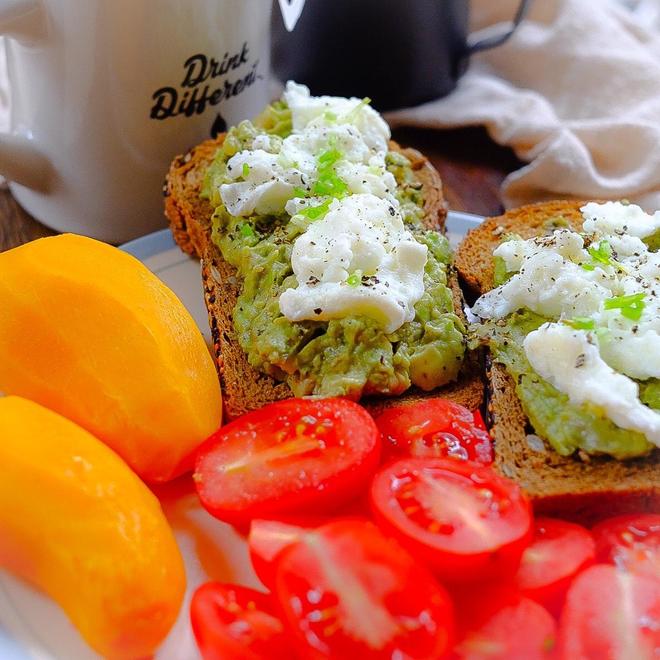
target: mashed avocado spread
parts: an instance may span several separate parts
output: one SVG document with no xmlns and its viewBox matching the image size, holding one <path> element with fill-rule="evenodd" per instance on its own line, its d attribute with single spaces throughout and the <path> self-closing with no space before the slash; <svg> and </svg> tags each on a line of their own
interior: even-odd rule
<svg viewBox="0 0 660 660">
<path fill-rule="evenodd" d="M 504 236 L 494 256 L 494 289 L 478 300 L 473 309 L 484 321 L 472 327 L 475 339 L 488 345 L 495 361 L 504 365 L 514 381 L 517 395 L 534 430 L 562 456 L 579 451 L 625 459 L 646 455 L 657 445 L 660 422 L 660 385 L 655 346 L 658 328 L 658 279 L 660 259 L 657 253 L 660 218 L 645 216 L 639 208 L 627 209 L 610 202 L 606 205 L 590 204 L 583 208 L 586 231 L 581 235 L 553 225 L 546 236 L 526 241 L 515 235 Z M 540 360 L 537 352 L 546 353 Z"/>
<path fill-rule="evenodd" d="M 338 159 L 339 148 L 330 141 L 315 156 L 320 161 L 318 181 L 301 179 L 304 184 L 293 188 L 293 202 L 302 201 L 295 214 L 282 209 L 265 213 L 262 208 L 232 216 L 220 191 L 222 185 L 237 181 L 236 172 L 229 172 L 231 158 L 259 144 L 281 164 L 283 139 L 292 134 L 292 115 L 287 103 L 281 100 L 270 105 L 254 122 L 245 121 L 230 130 L 207 173 L 201 194 L 214 206 L 212 239 L 226 261 L 236 268 L 243 285 L 232 316 L 239 342 L 252 366 L 277 379 L 287 381 L 296 395 L 344 396 L 356 399 L 365 394 L 398 395 L 413 385 L 428 391 L 457 378 L 465 350 L 465 327 L 454 312 L 451 292 L 447 285 L 447 271 L 452 257 L 446 237 L 423 226 L 423 188 L 406 157 L 390 150 L 385 157 L 385 168 L 397 183 L 393 192 L 406 229 L 426 251 L 426 261 L 423 265 L 423 292 L 411 308 L 410 319 L 388 334 L 382 321 L 371 316 L 351 314 L 324 320 L 305 319 L 293 322 L 282 313 L 279 300 L 283 292 L 300 286 L 292 267 L 292 251 L 297 238 L 327 214 L 332 202 L 349 194 L 333 163 Z M 351 293 L 351 288 L 375 286 L 379 279 L 372 272 L 353 271 L 339 286 Z M 245 161 L 238 180 L 249 179 L 250 165 Z M 329 125 L 337 118 L 326 110 Z M 369 169 L 380 175 L 385 174 L 372 165 Z M 305 206 L 305 201 L 314 195 L 316 200 Z"/>
<path fill-rule="evenodd" d="M 592 454 L 608 454 L 618 459 L 626 459 L 648 454 L 654 447 L 643 434 L 618 427 L 596 406 L 588 403 L 577 405 L 570 402 L 568 396 L 555 388 L 532 369 L 523 349 L 524 337 L 550 320 L 527 310 L 521 310 L 498 322 L 489 321 L 475 328 L 477 334 L 486 340 L 495 360 L 503 364 L 515 382 L 516 393 L 532 426 L 539 435 L 547 440 L 560 455 L 572 455 L 577 449 Z M 655 378 L 653 384 L 646 384 L 646 391 L 652 393 L 651 397 L 640 396 L 643 402 L 654 408 L 658 407 L 659 382 Z"/>
</svg>

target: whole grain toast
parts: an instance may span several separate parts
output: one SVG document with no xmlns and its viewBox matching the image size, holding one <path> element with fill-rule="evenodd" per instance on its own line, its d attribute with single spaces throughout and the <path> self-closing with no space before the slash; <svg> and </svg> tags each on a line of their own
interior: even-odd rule
<svg viewBox="0 0 660 660">
<path fill-rule="evenodd" d="M 538 437 L 532 429 L 515 392 L 515 384 L 504 366 L 487 358 L 488 412 L 492 422 L 491 432 L 494 438 L 495 466 L 500 473 L 517 481 L 531 497 L 536 511 L 590 523 L 604 517 L 630 511 L 660 511 L 660 449 L 656 449 L 647 457 L 624 461 L 611 458 L 582 456 L 562 457 Z M 505 233 L 515 233 L 527 238 L 544 234 L 556 218 L 555 226 L 567 225 L 578 232 L 582 227 L 582 216 L 579 209 L 585 202 L 556 201 L 525 206 L 511 210 L 501 216 L 488 219 L 476 229 L 470 231 L 457 250 L 455 261 L 460 277 L 473 294 L 479 295 L 493 288 L 493 252 Z"/>
<path fill-rule="evenodd" d="M 225 136 L 220 134 L 216 139 L 203 142 L 172 162 L 165 184 L 165 214 L 176 242 L 187 253 L 201 258 L 203 286 L 213 341 L 215 356 L 222 387 L 225 412 L 230 419 L 274 401 L 293 396 L 289 386 L 258 371 L 249 364 L 235 333 L 232 320 L 232 314 L 241 286 L 234 268 L 224 261 L 219 250 L 211 240 L 211 219 L 214 208 L 199 195 L 205 174 Z M 418 178 L 423 184 L 426 224 L 431 228 L 443 230 L 446 212 L 440 177 L 427 159 L 415 150 L 402 148 L 392 141 L 390 148 L 399 151 L 409 158 Z M 478 363 L 471 355 L 466 361 L 459 380 L 430 394 L 448 398 L 473 410 L 482 404 L 484 385 Z M 410 403 L 430 395 L 414 388 L 397 398 L 373 397 L 361 401 L 374 413 L 386 407 Z M 449 283 L 453 293 L 455 310 L 464 320 L 462 296 L 453 267 L 450 271 Z"/>
</svg>

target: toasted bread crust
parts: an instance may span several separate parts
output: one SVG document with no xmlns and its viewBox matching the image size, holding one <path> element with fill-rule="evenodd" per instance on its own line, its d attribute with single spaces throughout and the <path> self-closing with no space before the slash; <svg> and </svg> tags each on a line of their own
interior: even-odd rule
<svg viewBox="0 0 660 660">
<path fill-rule="evenodd" d="M 199 197 L 205 173 L 223 139 L 223 135 L 214 140 L 206 141 L 172 162 L 166 181 L 165 213 L 176 242 L 188 254 L 201 257 L 203 285 L 217 364 L 222 387 L 225 412 L 230 419 L 278 400 L 293 396 L 287 383 L 277 381 L 250 366 L 234 331 L 232 314 L 241 286 L 234 268 L 222 259 L 219 249 L 211 242 L 211 218 L 213 210 L 208 202 Z M 409 158 L 424 187 L 425 221 L 430 228 L 443 230 L 446 216 L 446 209 L 440 177 L 427 159 L 414 149 L 401 149 L 396 143 L 391 143 L 391 148 L 398 150 Z M 476 359 L 470 356 L 458 381 L 433 392 L 432 396 L 443 396 L 472 409 L 478 408 L 483 400 L 484 385 Z M 428 393 L 413 389 L 396 399 L 383 397 L 365 399 L 362 403 L 374 413 L 392 405 L 402 405 L 427 397 Z M 452 268 L 449 279 L 457 312 L 462 316 L 462 295 Z"/>
<path fill-rule="evenodd" d="M 455 257 L 455 264 L 462 281 L 474 293 L 478 295 L 493 288 L 493 263 L 492 252 L 499 244 L 503 235 L 510 233 L 515 233 L 526 239 L 545 233 L 545 224 L 550 218 L 560 217 L 564 218 L 572 230 L 580 230 L 582 226 L 582 216 L 579 209 L 585 202 L 575 201 L 554 201 L 546 203 L 528 205 L 509 211 L 503 215 L 486 219 L 479 227 L 470 230 L 457 251 Z"/>
<path fill-rule="evenodd" d="M 593 457 L 582 460 L 578 457 L 562 457 L 545 443 L 542 451 L 536 438 L 527 439 L 533 432 L 515 391 L 515 384 L 503 365 L 488 360 L 488 412 L 492 422 L 491 432 L 495 442 L 495 467 L 502 474 L 517 481 L 531 497 L 536 511 L 588 523 L 607 516 L 625 512 L 660 510 L 660 448 L 644 458 L 622 461 L 607 457 Z M 499 243 L 503 233 L 514 232 L 525 238 L 543 234 L 547 220 L 557 216 L 565 218 L 572 229 L 581 230 L 583 219 L 579 210 L 583 202 L 560 201 L 525 206 L 487 220 L 477 228 L 469 232 L 457 251 L 455 262 L 461 278 L 477 296 L 493 288 L 493 267 L 492 252 Z"/>
</svg>

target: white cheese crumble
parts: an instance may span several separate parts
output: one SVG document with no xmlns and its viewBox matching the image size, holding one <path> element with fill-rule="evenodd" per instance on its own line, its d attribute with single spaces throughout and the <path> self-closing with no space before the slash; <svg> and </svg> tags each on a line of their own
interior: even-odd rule
<svg viewBox="0 0 660 660">
<path fill-rule="evenodd" d="M 526 241 L 518 240 L 504 241 L 492 254 L 503 258 L 508 271 L 519 271 L 503 285 L 483 295 L 475 304 L 472 311 L 482 318 L 502 318 L 519 309 L 526 308 L 536 313 L 551 317 L 568 316 L 586 316 L 597 310 L 602 300 L 611 295 L 608 285 L 609 280 L 599 268 L 589 272 L 583 269 L 576 262 L 588 261 L 589 257 L 583 246 L 583 239 L 579 234 L 565 230 L 558 230 L 552 237 L 531 239 Z"/>
<path fill-rule="evenodd" d="M 616 202 L 588 203 L 581 210 L 584 218 L 583 235 L 564 229 L 555 231 L 550 237 L 504 241 L 493 253 L 502 258 L 507 271 L 513 274 L 507 282 L 480 297 L 471 310 L 480 318 L 501 319 L 520 309 L 527 309 L 556 321 L 530 335 L 525 342 L 525 352 L 534 370 L 575 401 L 589 402 L 602 406 L 610 419 L 623 428 L 640 430 L 643 424 L 648 438 L 657 444 L 660 440 L 660 415 L 642 404 L 638 397 L 638 385 L 630 379 L 644 380 L 660 377 L 660 253 L 650 251 L 642 241 L 660 228 L 660 211 L 650 216 L 637 206 Z M 592 341 L 584 352 L 589 368 L 569 368 L 578 342 L 587 342 Z M 605 384 L 594 387 L 596 378 L 602 378 Z M 654 420 L 659 426 L 655 428 L 648 420 Z"/>
<path fill-rule="evenodd" d="M 637 205 L 611 201 L 600 204 L 595 202 L 588 202 L 581 210 L 584 218 L 583 229 L 586 233 L 608 235 L 615 234 L 628 235 L 640 238 L 648 237 L 660 228 L 660 211 L 656 211 L 653 215 L 647 214 Z"/>
<path fill-rule="evenodd" d="M 335 121 L 340 124 L 349 123 L 355 126 L 361 133 L 367 146 L 372 150 L 386 152 L 390 135 L 389 127 L 378 112 L 358 98 L 350 98 L 326 96 L 313 97 L 306 86 L 288 80 L 283 98 L 292 112 L 292 122 L 294 133 L 303 130 L 311 124 L 326 125 L 330 122 Z"/>
<path fill-rule="evenodd" d="M 292 266 L 299 285 L 282 293 L 280 297 L 280 308 L 283 314 L 293 322 L 308 319 L 327 320 L 352 315 L 364 315 L 375 319 L 383 324 L 385 332 L 390 333 L 415 316 L 414 305 L 424 294 L 423 274 L 427 256 L 427 247 L 417 242 L 404 226 L 400 212 L 394 204 L 370 194 L 356 194 L 332 202 L 326 215 L 310 224 L 309 228 L 296 240 L 292 253 Z"/>
<path fill-rule="evenodd" d="M 631 379 L 614 371 L 600 356 L 598 347 L 590 341 L 586 332 L 573 330 L 567 326 L 553 323 L 544 325 L 529 334 L 524 341 L 524 349 L 532 367 L 538 374 L 560 391 L 567 394 L 571 403 L 579 405 L 589 403 L 600 407 L 608 417 L 621 428 L 640 432 L 656 445 L 660 447 L 660 415 L 640 402 L 638 385 Z"/>
<path fill-rule="evenodd" d="M 331 97 L 311 97 L 306 87 L 289 82 L 284 97 L 292 112 L 293 132 L 284 139 L 275 141 L 269 136 L 259 135 L 254 139 L 250 149 L 241 151 L 230 158 L 227 164 L 227 176 L 231 182 L 220 185 L 220 196 L 229 213 L 235 216 L 247 217 L 253 214 L 277 214 L 283 211 L 287 201 L 293 197 L 295 187 L 309 191 L 318 177 L 319 167 L 318 157 L 324 150 L 335 149 L 342 155 L 336 165 L 336 174 L 348 185 L 348 193 L 368 193 L 392 200 L 396 186 L 394 176 L 384 168 L 390 133 L 387 125 L 376 111 L 358 99 L 350 99 Z M 277 153 L 272 152 L 276 143 Z"/>
<path fill-rule="evenodd" d="M 424 293 L 423 278 L 428 249 L 404 229 L 399 203 L 395 197 L 396 179 L 385 167 L 390 130 L 380 115 L 363 100 L 323 96 L 313 98 L 306 87 L 288 82 L 283 97 L 292 114 L 292 133 L 284 139 L 259 134 L 252 142 L 251 148 L 239 152 L 227 161 L 227 182 L 219 187 L 220 196 L 228 212 L 235 216 L 243 216 L 289 213 L 293 217 L 315 207 L 328 207 L 309 220 L 301 215 L 297 220 L 308 229 L 295 240 L 292 252 L 292 265 L 299 287 L 283 292 L 279 300 L 282 313 L 291 321 L 326 320 L 352 315 L 363 315 L 376 319 L 389 334 L 415 317 L 414 306 Z M 319 194 L 318 183 L 329 169 L 335 181 L 345 188 L 336 199 Z"/>
</svg>

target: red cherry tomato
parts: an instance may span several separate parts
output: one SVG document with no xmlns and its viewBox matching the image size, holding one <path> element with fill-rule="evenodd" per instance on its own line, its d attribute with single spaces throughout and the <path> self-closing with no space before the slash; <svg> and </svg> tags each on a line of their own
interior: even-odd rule
<svg viewBox="0 0 660 660">
<path fill-rule="evenodd" d="M 305 532 L 328 521 L 327 519 L 321 522 L 314 519 L 294 521 L 265 520 L 257 519 L 252 521 L 248 537 L 249 552 L 252 565 L 257 575 L 264 585 L 272 589 L 274 585 L 275 569 L 275 561 L 284 549 L 298 541 Z"/>
<path fill-rule="evenodd" d="M 484 431 L 487 432 L 487 428 L 480 411 L 477 409 L 472 412 L 473 420 L 475 427 Z"/>
<path fill-rule="evenodd" d="M 499 611 L 505 607 L 516 605 L 520 600 L 522 596 L 515 588 L 511 580 L 468 583 L 447 583 L 447 588 L 454 603 L 455 611 L 457 640 L 461 640 L 470 632 L 478 629 Z"/>
<path fill-rule="evenodd" d="M 292 654 L 282 623 L 274 612 L 272 599 L 269 595 L 244 587 L 214 582 L 209 582 L 199 587 L 193 595 L 190 613 L 193 631 L 200 651 L 204 660 L 260 660 L 265 659 L 288 660 Z"/>
<path fill-rule="evenodd" d="M 440 578 L 449 581 L 469 581 L 499 578 L 513 574 L 517 569 L 522 552 L 529 543 L 532 535 L 531 505 L 515 483 L 498 475 L 490 468 L 469 462 L 430 458 L 411 458 L 397 461 L 385 467 L 374 477 L 371 490 L 371 501 L 376 521 L 386 533 L 393 535 L 412 553 L 425 561 Z"/>
<path fill-rule="evenodd" d="M 444 399 L 426 399 L 415 404 L 395 406 L 387 409 L 374 418 L 383 438 L 383 452 L 386 457 L 448 457 L 474 461 L 484 464 L 490 464 L 493 460 L 492 441 L 478 412 L 473 413 L 462 406 Z"/>
<path fill-rule="evenodd" d="M 555 616 L 559 615 L 567 591 L 575 575 L 595 561 L 595 545 L 591 533 L 582 526 L 565 521 L 548 518 L 536 518 L 534 538 L 531 544 L 523 553 L 518 571 L 515 578 L 516 586 L 523 594 L 542 605 Z"/>
<path fill-rule="evenodd" d="M 440 658 L 447 652 L 453 638 L 453 613 L 451 601 L 447 593 L 424 567 L 417 562 L 393 540 L 386 538 L 371 522 L 349 520 L 332 522 L 306 534 L 301 540 L 283 552 L 277 563 L 275 592 L 280 604 L 284 621 L 296 642 L 300 655 L 306 659 L 327 658 L 367 660 L 379 658 Z"/>
<path fill-rule="evenodd" d="M 519 598 L 514 602 L 507 604 L 497 610 L 484 622 L 468 631 L 464 638 L 458 643 L 454 650 L 455 657 L 467 660 L 550 660 L 556 639 L 556 623 L 552 616 L 540 605 L 528 598 Z"/>
<path fill-rule="evenodd" d="M 235 524 L 243 524 L 254 518 L 332 509 L 351 499 L 364 489 L 379 462 L 380 436 L 371 416 L 360 406 L 350 401 L 339 399 L 314 400 L 288 399 L 271 404 L 241 417 L 222 428 L 207 440 L 198 451 L 194 477 L 198 494 L 204 507 L 217 518 Z"/>
<path fill-rule="evenodd" d="M 558 659 L 565 660 L 617 659 L 651 660 L 660 656 L 660 581 L 657 577 L 637 575 L 620 570 L 611 565 L 597 564 L 587 569 L 576 578 L 569 589 L 560 620 L 558 640 Z"/>
<path fill-rule="evenodd" d="M 595 526 L 592 531 L 596 541 L 596 553 L 599 561 L 611 563 L 622 569 L 638 573 L 660 576 L 660 514 L 641 513 L 637 514 L 619 516 L 605 520 Z"/>
</svg>

